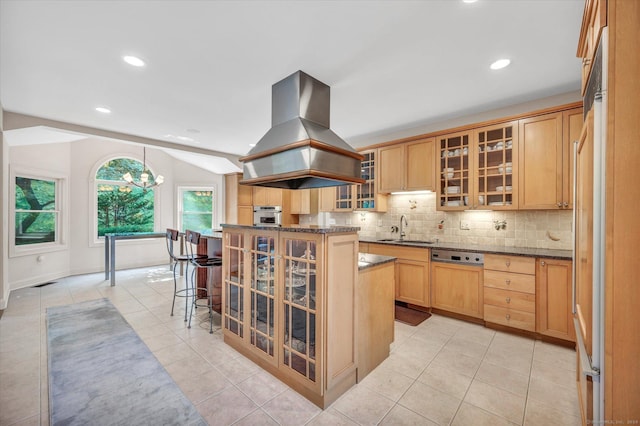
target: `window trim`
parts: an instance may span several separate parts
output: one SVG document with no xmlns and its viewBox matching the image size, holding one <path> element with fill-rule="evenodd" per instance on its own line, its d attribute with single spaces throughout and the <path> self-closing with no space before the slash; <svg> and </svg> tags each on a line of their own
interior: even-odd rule
<svg viewBox="0 0 640 426">
<path fill-rule="evenodd" d="M 219 203 L 218 196 L 217 185 L 212 184 L 210 185 L 177 185 L 176 190 L 176 197 L 177 201 L 176 206 L 176 225 L 177 229 L 182 229 L 182 222 L 184 210 L 183 209 L 183 200 L 182 193 L 185 191 L 212 191 L 212 220 L 211 229 L 215 229 L 215 224 L 217 224 L 217 228 L 221 227 L 218 221 L 217 208 L 217 203 Z"/>
<path fill-rule="evenodd" d="M 9 170 L 10 177 L 9 194 L 9 258 L 40 254 L 66 250 L 68 249 L 69 210 L 68 187 L 68 176 L 65 174 L 17 165 L 10 165 Z M 52 242 L 48 242 L 25 245 L 16 245 L 15 240 L 16 236 L 15 232 L 16 220 L 16 177 L 22 177 L 47 181 L 54 181 L 56 189 L 55 192 L 55 209 L 58 215 L 56 223 L 56 240 Z"/>
<path fill-rule="evenodd" d="M 89 189 L 88 196 L 90 220 L 89 221 L 89 247 L 104 247 L 104 237 L 98 237 L 97 206 L 98 197 L 97 194 L 97 188 L 98 182 L 103 182 L 104 180 L 96 178 L 97 171 L 107 162 L 115 159 L 126 158 L 134 160 L 143 163 L 143 158 L 131 153 L 113 153 L 99 159 L 91 169 L 88 181 Z M 158 230 L 161 222 L 161 195 L 158 187 L 153 189 L 154 195 L 154 231 Z M 155 241 L 152 239 L 138 239 L 140 240 L 121 241 L 124 243 L 133 243 L 137 244 L 144 241 Z M 157 175 L 147 158 L 146 167 L 156 177 Z"/>
</svg>

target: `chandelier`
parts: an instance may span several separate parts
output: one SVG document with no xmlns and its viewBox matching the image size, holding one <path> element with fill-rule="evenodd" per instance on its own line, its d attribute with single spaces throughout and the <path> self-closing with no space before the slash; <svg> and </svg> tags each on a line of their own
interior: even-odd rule
<svg viewBox="0 0 640 426">
<path fill-rule="evenodd" d="M 156 176 L 153 182 L 150 182 L 149 179 L 150 173 L 146 166 L 146 147 L 143 147 L 143 169 L 140 175 L 140 182 L 134 181 L 130 171 L 123 175 L 123 179 L 129 184 L 142 188 L 146 191 L 148 189 L 161 185 L 164 181 L 164 177 L 161 175 Z"/>
</svg>

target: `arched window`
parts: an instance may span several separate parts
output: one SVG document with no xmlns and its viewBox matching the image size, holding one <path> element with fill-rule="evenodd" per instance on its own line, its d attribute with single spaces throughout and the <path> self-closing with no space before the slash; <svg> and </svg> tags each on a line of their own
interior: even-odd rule
<svg viewBox="0 0 640 426">
<path fill-rule="evenodd" d="M 96 181 L 97 203 L 96 207 L 97 217 L 97 236 L 102 237 L 106 233 L 135 232 L 154 232 L 154 190 L 144 189 L 129 184 L 123 179 L 123 175 L 128 172 L 133 176 L 134 180 L 138 180 L 143 170 L 143 163 L 131 158 L 115 158 L 104 163 L 96 172 Z M 155 177 L 149 170 L 151 182 Z"/>
</svg>

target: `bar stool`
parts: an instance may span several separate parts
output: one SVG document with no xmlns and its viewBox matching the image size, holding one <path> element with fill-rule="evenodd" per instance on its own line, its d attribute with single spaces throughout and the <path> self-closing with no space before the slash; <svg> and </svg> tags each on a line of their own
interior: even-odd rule
<svg viewBox="0 0 640 426">
<path fill-rule="evenodd" d="M 200 243 L 201 237 L 200 233 L 186 229 L 185 236 L 187 243 L 187 257 L 193 268 L 191 274 L 191 293 L 193 297 L 190 310 L 188 328 L 191 328 L 191 319 L 193 315 L 193 310 L 199 307 L 207 307 L 209 312 L 210 332 L 208 333 L 213 334 L 213 287 L 210 279 L 213 275 L 213 268 L 218 267 L 222 265 L 222 257 L 208 257 L 197 254 L 197 248 Z M 196 271 L 205 269 L 207 272 L 207 277 L 205 287 L 198 287 Z M 206 304 L 199 303 L 202 299 L 206 299 Z"/>
<path fill-rule="evenodd" d="M 185 316 L 184 321 L 187 322 L 188 298 L 190 295 L 190 289 L 187 282 L 185 282 L 185 287 L 178 290 L 176 271 L 177 266 L 180 265 L 186 264 L 185 276 L 188 276 L 189 257 L 181 254 L 175 254 L 173 249 L 174 243 L 178 241 L 179 237 L 179 231 L 171 228 L 166 228 L 166 242 L 167 248 L 170 258 L 170 267 L 173 273 L 174 285 L 174 292 L 172 305 L 171 316 L 174 316 L 174 308 L 176 297 L 185 297 Z"/>
</svg>

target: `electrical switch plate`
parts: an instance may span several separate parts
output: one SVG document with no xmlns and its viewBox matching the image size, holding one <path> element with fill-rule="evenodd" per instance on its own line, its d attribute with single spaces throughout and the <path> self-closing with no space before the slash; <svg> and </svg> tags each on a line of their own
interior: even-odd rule
<svg viewBox="0 0 640 426">
<path fill-rule="evenodd" d="M 460 223 L 460 229 L 463 230 L 468 230 L 470 229 L 469 222 L 464 220 L 461 220 Z"/>
</svg>

